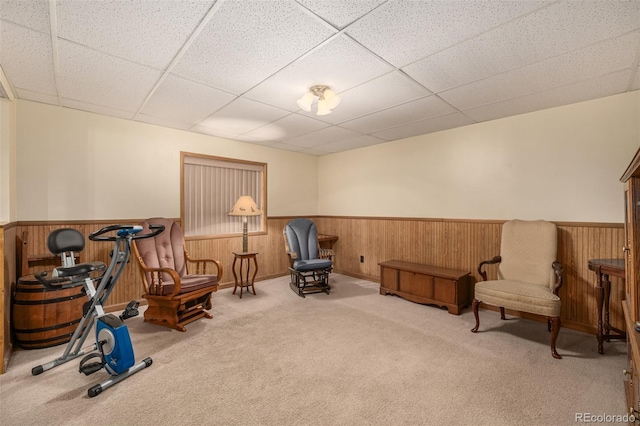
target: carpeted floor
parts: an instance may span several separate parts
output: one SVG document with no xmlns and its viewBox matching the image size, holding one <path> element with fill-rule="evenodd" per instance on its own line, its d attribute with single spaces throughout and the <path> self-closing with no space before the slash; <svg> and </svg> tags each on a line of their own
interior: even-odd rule
<svg viewBox="0 0 640 426">
<path fill-rule="evenodd" d="M 91 399 L 86 389 L 108 377 L 103 370 L 89 377 L 79 373 L 76 360 L 34 377 L 30 368 L 60 356 L 65 346 L 13 353 L 7 374 L 0 376 L 0 417 L 3 425 L 175 425 L 532 425 L 574 425 L 577 413 L 614 416 L 626 413 L 622 371 L 626 363 L 626 346 L 624 342 L 605 344 L 605 355 L 598 355 L 596 337 L 562 328 L 557 344 L 562 361 L 551 358 L 546 324 L 513 318 L 501 322 L 498 312 L 482 311 L 480 332 L 472 335 L 473 315 L 468 308 L 458 317 L 441 309 L 412 303 L 396 297 L 378 295 L 378 284 L 335 274 L 331 275 L 332 294 L 314 294 L 302 300 L 289 289 L 287 277 L 256 283 L 257 296 L 245 295 L 241 300 L 227 288 L 214 294 L 213 319 L 189 324 L 186 334 L 143 322 L 142 315 L 127 321 L 138 360 L 151 356 L 153 365 Z"/>
</svg>

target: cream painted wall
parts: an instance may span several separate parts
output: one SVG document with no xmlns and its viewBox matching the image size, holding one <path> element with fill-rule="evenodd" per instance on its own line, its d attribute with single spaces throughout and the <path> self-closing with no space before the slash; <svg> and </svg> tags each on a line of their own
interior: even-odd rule
<svg viewBox="0 0 640 426">
<path fill-rule="evenodd" d="M 415 137 L 319 158 L 319 196 L 318 213 L 322 215 L 336 215 L 484 219 L 542 219 L 558 221 L 623 222 L 623 187 L 619 180 L 640 145 L 640 90 L 609 97 Z"/>
<path fill-rule="evenodd" d="M 267 163 L 268 184 L 267 191 L 267 209 L 270 216 L 317 214 L 317 158 L 312 156 L 121 119 L 54 106 L 17 100 L 17 219 L 21 221 L 66 220 L 134 219 L 158 216 L 169 217 L 180 217 L 180 151 L 191 152 Z"/>
<path fill-rule="evenodd" d="M 16 204 L 16 163 L 15 123 L 16 112 L 15 110 L 16 102 L 5 99 L 0 99 L 0 223 L 11 222 L 17 220 Z"/>
</svg>

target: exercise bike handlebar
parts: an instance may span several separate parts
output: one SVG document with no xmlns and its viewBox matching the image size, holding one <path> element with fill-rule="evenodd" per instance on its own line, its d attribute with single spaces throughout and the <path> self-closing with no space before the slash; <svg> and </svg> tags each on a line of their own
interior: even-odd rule
<svg viewBox="0 0 640 426">
<path fill-rule="evenodd" d="M 90 234 L 88 238 L 93 241 L 114 241 L 118 238 L 131 236 L 131 239 L 141 239 L 154 237 L 163 232 L 165 228 L 164 225 L 150 225 L 149 229 L 151 232 L 144 234 L 137 234 L 144 229 L 139 225 L 111 225 L 103 228 Z M 114 231 L 118 231 L 116 236 L 106 236 L 102 235 Z"/>
<path fill-rule="evenodd" d="M 42 272 L 34 275 L 38 282 L 47 288 L 55 290 L 82 285 L 82 281 L 76 281 L 69 279 L 74 276 L 87 274 L 93 271 L 105 271 L 106 265 L 102 262 L 86 262 L 74 266 L 61 268 L 56 268 L 59 277 L 55 277 L 52 279 L 47 279 L 47 272 Z M 89 239 L 93 241 L 115 241 L 119 238 L 141 239 L 154 237 L 164 231 L 164 225 L 149 225 L 150 232 L 145 234 L 137 234 L 144 229 L 139 225 L 111 225 L 94 232 L 89 235 Z M 117 231 L 116 235 L 106 236 L 102 235 L 113 231 Z"/>
</svg>

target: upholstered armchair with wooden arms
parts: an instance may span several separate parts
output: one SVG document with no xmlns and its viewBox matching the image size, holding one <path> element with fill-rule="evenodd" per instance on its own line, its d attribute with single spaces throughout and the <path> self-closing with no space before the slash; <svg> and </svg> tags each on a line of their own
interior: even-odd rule
<svg viewBox="0 0 640 426">
<path fill-rule="evenodd" d="M 323 292 L 329 294 L 330 288 L 328 281 L 329 274 L 332 270 L 334 251 L 327 249 L 321 249 L 319 245 L 316 226 L 313 221 L 303 218 L 296 218 L 287 223 L 284 228 L 283 233 L 286 253 L 289 259 L 291 279 L 290 283 L 291 289 L 303 298 L 307 294 Z"/>
<path fill-rule="evenodd" d="M 144 232 L 148 229 L 150 224 L 164 226 L 166 230 L 154 238 L 134 240 L 134 253 L 140 264 L 144 289 L 143 297 L 148 300 L 148 306 L 144 314 L 145 321 L 182 331 L 186 331 L 185 325 L 202 318 L 212 318 L 211 314 L 205 311 L 212 308 L 212 293 L 216 291 L 223 272 L 220 263 L 213 259 L 191 259 L 185 247 L 184 236 L 180 226 L 171 219 L 155 218 L 141 222 Z"/>
<path fill-rule="evenodd" d="M 555 224 L 541 220 L 535 221 L 512 220 L 505 223 L 502 229 L 500 255 L 479 264 L 478 271 L 483 280 L 475 284 L 475 293 L 472 305 L 477 325 L 470 331 L 476 333 L 479 327 L 478 306 L 482 303 L 500 307 L 501 319 L 505 320 L 505 309 L 540 315 L 546 317 L 549 331 L 551 332 L 551 353 L 554 358 L 561 358 L 556 349 L 556 341 L 561 325 L 561 301 L 558 294 L 562 284 L 562 264 L 556 260 L 557 252 L 557 228 Z M 498 264 L 497 280 L 487 280 L 487 275 L 483 268 L 491 264 Z"/>
</svg>

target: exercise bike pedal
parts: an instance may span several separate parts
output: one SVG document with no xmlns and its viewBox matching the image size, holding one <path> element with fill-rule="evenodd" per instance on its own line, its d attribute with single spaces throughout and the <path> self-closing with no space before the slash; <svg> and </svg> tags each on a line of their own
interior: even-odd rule
<svg viewBox="0 0 640 426">
<path fill-rule="evenodd" d="M 139 308 L 139 302 L 135 300 L 131 300 L 128 304 L 120 316 L 119 315 L 120 320 L 124 321 L 125 320 L 139 315 L 138 306 Z"/>
<path fill-rule="evenodd" d="M 88 355 L 81 360 L 79 367 L 79 372 L 83 373 L 87 376 L 101 370 L 104 367 L 105 363 L 101 354 L 94 353 L 89 355 Z M 99 362 L 86 363 L 91 359 L 96 358 L 101 358 Z"/>
</svg>

